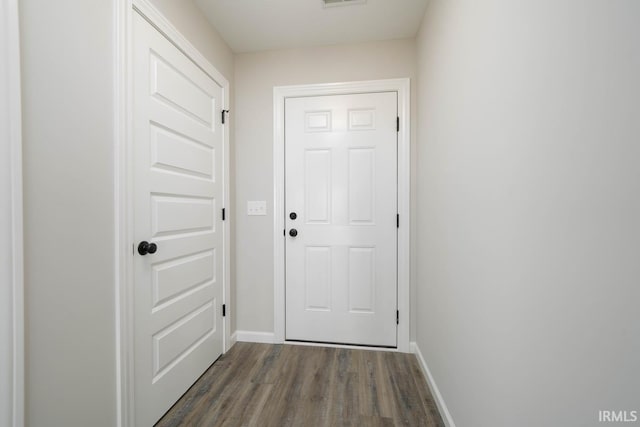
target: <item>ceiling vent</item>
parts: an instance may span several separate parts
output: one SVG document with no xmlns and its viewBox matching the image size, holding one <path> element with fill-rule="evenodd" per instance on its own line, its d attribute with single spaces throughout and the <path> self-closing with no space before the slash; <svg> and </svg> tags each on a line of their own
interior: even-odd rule
<svg viewBox="0 0 640 427">
<path fill-rule="evenodd" d="M 366 3 L 366 0 L 322 0 L 325 8 L 328 7 L 344 6 L 351 5 L 362 4 Z"/>
</svg>

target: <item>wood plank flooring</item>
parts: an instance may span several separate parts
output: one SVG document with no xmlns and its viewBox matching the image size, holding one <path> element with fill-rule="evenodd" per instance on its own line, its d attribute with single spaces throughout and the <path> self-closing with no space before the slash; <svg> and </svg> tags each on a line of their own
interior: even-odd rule
<svg viewBox="0 0 640 427">
<path fill-rule="evenodd" d="M 415 356 L 411 354 L 318 347 L 245 343 L 237 343 L 211 367 L 185 394 L 156 425 L 161 427 L 178 426 L 251 426 L 270 427 L 293 426 L 297 427 L 336 426 L 412 426 L 439 427 L 444 425 L 435 405 Z"/>
</svg>

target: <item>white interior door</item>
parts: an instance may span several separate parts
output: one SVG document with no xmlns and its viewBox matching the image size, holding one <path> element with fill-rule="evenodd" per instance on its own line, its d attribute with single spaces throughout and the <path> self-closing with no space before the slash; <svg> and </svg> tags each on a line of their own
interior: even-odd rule
<svg viewBox="0 0 640 427">
<path fill-rule="evenodd" d="M 134 319 L 135 341 L 134 351 L 135 389 L 134 395 L 136 426 L 152 426 L 222 353 L 223 233 L 220 210 L 223 196 L 222 132 L 220 120 L 222 88 L 144 19 L 134 12 L 133 33 L 133 126 L 134 234 L 137 243 L 146 241 L 157 246 L 157 252 L 141 255 L 136 246 L 134 254 Z"/>
<path fill-rule="evenodd" d="M 296 340 L 396 347 L 397 339 L 397 92 L 292 98 L 285 100 L 285 137 L 286 309 L 286 340 Z"/>
</svg>

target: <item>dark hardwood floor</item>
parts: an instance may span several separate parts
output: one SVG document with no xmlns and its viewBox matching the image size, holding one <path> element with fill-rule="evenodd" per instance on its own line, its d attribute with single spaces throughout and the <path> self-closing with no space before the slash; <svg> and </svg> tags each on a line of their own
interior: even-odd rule
<svg viewBox="0 0 640 427">
<path fill-rule="evenodd" d="M 241 343 L 237 343 L 206 372 L 156 425 L 161 426 L 256 426 L 264 427 L 298 426 L 444 426 L 415 356 L 411 354 L 318 347 Z"/>
</svg>

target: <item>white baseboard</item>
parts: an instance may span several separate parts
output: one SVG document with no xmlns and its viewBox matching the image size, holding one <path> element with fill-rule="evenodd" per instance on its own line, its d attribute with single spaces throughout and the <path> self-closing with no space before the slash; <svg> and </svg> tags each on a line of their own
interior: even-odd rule
<svg viewBox="0 0 640 427">
<path fill-rule="evenodd" d="M 237 342 L 267 343 L 271 344 L 275 343 L 275 337 L 273 332 L 267 332 L 245 331 L 241 331 L 239 330 L 235 332 Z"/>
<path fill-rule="evenodd" d="M 411 342 L 410 345 L 412 351 L 416 356 L 425 376 L 427 384 L 434 399 L 445 424 L 446 427 L 455 427 L 455 424 L 440 392 L 431 373 L 421 352 L 416 342 Z"/>
<path fill-rule="evenodd" d="M 229 345 L 227 350 L 231 349 L 233 346 L 237 341 L 237 331 L 236 331 L 232 333 L 229 338 Z"/>
</svg>

